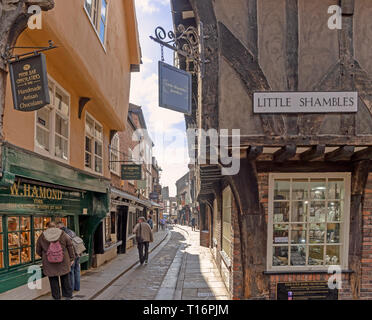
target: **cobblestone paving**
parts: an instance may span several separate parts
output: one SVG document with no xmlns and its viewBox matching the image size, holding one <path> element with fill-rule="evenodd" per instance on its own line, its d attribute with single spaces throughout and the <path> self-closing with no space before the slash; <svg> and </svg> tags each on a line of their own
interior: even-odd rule
<svg viewBox="0 0 372 320">
<path fill-rule="evenodd" d="M 183 245 L 186 240 L 184 233 L 174 230 L 169 241 L 155 257 L 150 255 L 148 265 L 136 266 L 133 271 L 121 277 L 115 282 L 104 292 L 95 299 L 100 300 L 146 300 L 155 299 L 158 291 L 168 270 L 174 259 L 179 248 Z"/>
</svg>

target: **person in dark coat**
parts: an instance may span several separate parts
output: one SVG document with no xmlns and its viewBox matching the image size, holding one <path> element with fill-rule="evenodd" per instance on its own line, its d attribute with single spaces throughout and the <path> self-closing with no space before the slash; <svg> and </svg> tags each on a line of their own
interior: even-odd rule
<svg viewBox="0 0 372 320">
<path fill-rule="evenodd" d="M 136 238 L 141 240 L 137 240 L 137 247 L 138 245 L 140 263 L 141 265 L 145 262 L 146 265 L 148 262 L 148 257 L 149 243 L 154 241 L 153 234 L 151 228 L 149 224 L 145 222 L 145 218 L 144 217 L 140 217 L 136 226 L 134 227 L 133 232 L 136 236 Z M 145 253 L 143 253 L 143 249 L 145 249 Z"/>
<path fill-rule="evenodd" d="M 56 227 L 55 222 L 48 222 L 47 228 L 37 240 L 36 249 L 36 253 L 43 258 L 42 259 L 43 272 L 49 279 L 52 295 L 54 299 L 59 300 L 61 299 L 61 289 L 59 283 L 59 279 L 61 280 L 62 296 L 68 299 L 72 299 L 72 290 L 69 273 L 70 273 L 71 267 L 75 259 L 74 251 L 72 242 L 69 236 L 62 230 Z M 51 242 L 55 242 L 59 241 L 64 253 L 63 261 L 59 263 L 52 263 L 48 261 L 47 256 L 48 249 Z"/>
<path fill-rule="evenodd" d="M 191 221 L 192 227 L 192 231 L 195 231 L 196 224 L 196 220 L 194 216 Z"/>
</svg>

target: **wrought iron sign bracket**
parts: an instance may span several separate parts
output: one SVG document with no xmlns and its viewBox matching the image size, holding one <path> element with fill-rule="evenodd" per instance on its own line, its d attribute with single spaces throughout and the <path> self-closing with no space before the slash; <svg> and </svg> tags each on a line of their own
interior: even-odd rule
<svg viewBox="0 0 372 320">
<path fill-rule="evenodd" d="M 203 23 L 200 23 L 200 35 L 196 27 L 190 26 L 186 28 L 182 23 L 176 27 L 176 34 L 172 31 L 166 32 L 163 27 L 158 26 L 155 30 L 155 36 L 150 36 L 151 39 L 161 45 L 176 52 L 186 58 L 186 71 L 187 71 L 195 75 L 200 73 L 202 78 L 204 76 L 205 64 L 211 62 L 205 58 L 204 49 L 204 40 L 209 38 L 208 36 L 204 36 L 203 27 Z"/>
<path fill-rule="evenodd" d="M 47 47 L 7 47 L 4 54 L 1 56 L 6 63 L 8 64 L 14 60 L 15 61 L 19 60 L 20 58 L 28 56 L 37 55 L 38 53 L 53 49 L 58 48 L 58 46 L 54 45 L 53 40 L 48 40 L 49 46 Z M 32 51 L 17 55 L 13 55 L 11 52 L 15 49 L 35 49 Z"/>
</svg>

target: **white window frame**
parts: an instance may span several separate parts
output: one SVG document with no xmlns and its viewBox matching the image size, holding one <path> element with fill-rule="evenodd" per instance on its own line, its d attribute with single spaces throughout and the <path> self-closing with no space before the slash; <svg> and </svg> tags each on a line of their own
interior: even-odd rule
<svg viewBox="0 0 372 320">
<path fill-rule="evenodd" d="M 116 161 L 120 161 L 120 138 L 118 133 L 116 133 L 112 139 L 110 149 L 110 161 Z M 120 176 L 120 162 L 110 162 L 110 172 L 111 172 L 119 176 Z M 112 144 L 112 143 L 116 137 L 117 139 L 117 144 L 116 146 Z M 113 158 L 117 158 L 115 159 L 113 160 Z"/>
<path fill-rule="evenodd" d="M 105 157 L 104 148 L 104 129 L 102 124 L 98 121 L 90 114 L 86 111 L 85 113 L 84 132 L 85 132 L 84 137 L 84 158 L 83 158 L 85 170 L 90 172 L 94 174 L 103 176 L 104 174 L 104 155 Z M 94 150 L 95 146 L 96 137 L 92 137 L 91 135 L 87 133 L 86 126 L 87 117 L 91 118 L 91 120 L 93 120 L 94 127 L 94 131 L 97 123 L 102 129 L 102 140 L 98 142 L 102 142 L 102 172 L 100 173 L 96 171 L 95 170 L 95 159 L 96 155 Z M 88 167 L 85 165 L 85 161 L 86 145 L 86 138 L 87 136 L 91 138 L 92 140 L 92 149 L 91 153 L 92 159 L 92 168 Z"/>
<path fill-rule="evenodd" d="M 48 74 L 48 82 L 49 86 L 52 86 L 53 92 L 53 96 L 50 97 L 52 103 L 42 108 L 48 108 L 52 111 L 49 117 L 50 128 L 49 129 L 49 152 L 39 146 L 37 142 L 37 127 L 39 126 L 38 122 L 37 111 L 35 112 L 34 139 L 34 152 L 38 153 L 45 156 L 58 161 L 68 164 L 70 163 L 70 151 L 71 117 L 71 97 L 69 93 L 56 81 Z M 68 118 L 61 114 L 58 114 L 62 117 L 68 119 L 68 128 L 67 151 L 67 160 L 56 156 L 55 153 L 56 127 L 55 122 L 56 118 L 56 114 L 59 113 L 55 105 L 54 106 L 56 92 L 57 88 L 68 98 Z"/>
<path fill-rule="evenodd" d="M 268 216 L 268 226 L 267 249 L 267 271 L 327 271 L 330 265 L 312 266 L 272 266 L 273 242 L 273 229 L 274 223 L 273 219 L 274 207 L 274 180 L 278 179 L 327 178 L 344 178 L 344 208 L 343 217 L 340 230 L 340 241 L 341 245 L 340 256 L 340 260 L 339 264 L 344 271 L 348 268 L 349 233 L 350 215 L 351 180 L 351 173 L 343 173 L 269 173 L 269 193 Z M 290 209 L 291 205 L 292 183 L 290 183 Z M 288 237 L 288 246 L 290 246 L 290 237 Z M 306 246 L 310 245 L 307 241 Z M 307 239 L 308 237 L 308 231 L 307 233 Z M 288 257 L 288 258 L 290 262 L 290 257 Z"/>
<path fill-rule="evenodd" d="M 98 14 L 97 17 L 97 21 L 94 21 L 93 17 L 89 13 L 85 6 L 86 0 L 84 0 L 83 5 L 84 10 L 94 30 L 97 37 L 105 52 L 106 54 L 106 45 L 107 33 L 108 19 L 109 5 L 110 1 L 109 0 L 105 0 L 106 2 L 106 13 L 105 28 L 104 39 L 102 42 L 100 35 L 100 27 L 101 17 L 102 0 L 91 0 L 96 3 L 97 3 L 97 10 Z M 92 10 L 94 10 L 93 7 L 92 5 Z"/>
</svg>

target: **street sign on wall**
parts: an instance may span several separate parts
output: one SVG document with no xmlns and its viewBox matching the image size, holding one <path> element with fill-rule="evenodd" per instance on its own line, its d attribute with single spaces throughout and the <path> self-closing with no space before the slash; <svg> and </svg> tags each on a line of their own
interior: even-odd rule
<svg viewBox="0 0 372 320">
<path fill-rule="evenodd" d="M 35 111 L 51 103 L 50 102 L 46 64 L 46 59 L 44 54 L 40 53 L 39 54 L 19 60 L 11 62 L 9 66 L 12 91 L 13 96 L 14 108 L 20 111 Z"/>
<path fill-rule="evenodd" d="M 141 180 L 142 178 L 142 167 L 141 165 L 131 164 L 122 164 L 121 167 L 121 179 L 124 180 Z"/>
<path fill-rule="evenodd" d="M 180 112 L 187 114 L 191 114 L 192 110 L 192 79 L 191 74 L 187 72 L 174 67 L 163 62 L 159 61 L 159 106 L 165 108 Z"/>
<path fill-rule="evenodd" d="M 336 112 L 349 113 L 347 112 L 354 113 L 358 111 L 358 92 L 256 92 L 254 95 L 254 113 L 332 113 Z"/>
</svg>

